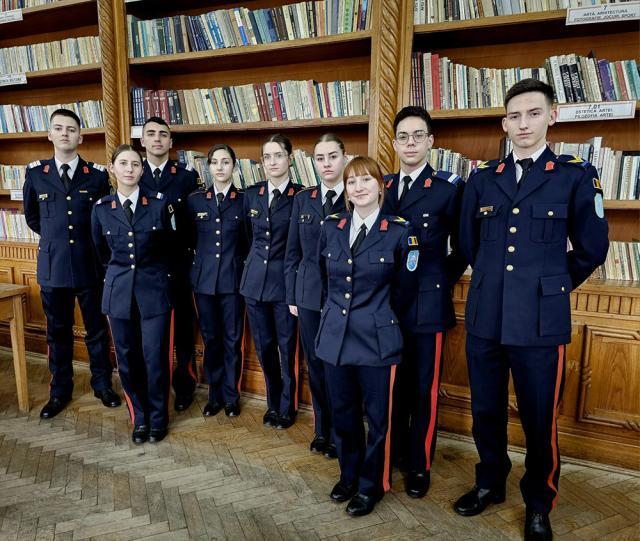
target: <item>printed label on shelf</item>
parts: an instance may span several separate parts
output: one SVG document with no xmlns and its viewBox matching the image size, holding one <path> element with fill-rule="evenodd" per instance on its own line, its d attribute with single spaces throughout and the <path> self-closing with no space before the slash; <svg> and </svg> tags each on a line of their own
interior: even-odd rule
<svg viewBox="0 0 640 541">
<path fill-rule="evenodd" d="M 615 21 L 634 20 L 640 19 L 640 1 L 629 2 L 610 4 L 604 4 L 596 6 L 579 7 L 567 8 L 566 25 L 590 24 Z"/>
<path fill-rule="evenodd" d="M 629 101 L 605 102 L 590 103 L 560 104 L 557 107 L 558 113 L 557 122 L 594 121 L 600 120 L 631 119 L 635 117 L 636 101 L 631 100 Z"/>
<path fill-rule="evenodd" d="M 0 86 L 10 86 L 14 85 L 27 84 L 27 78 L 25 73 L 17 73 L 13 74 L 0 75 Z"/>
<path fill-rule="evenodd" d="M 0 24 L 9 23 L 11 22 L 22 21 L 23 19 L 22 9 L 13 9 L 15 10 L 0 11 Z"/>
<path fill-rule="evenodd" d="M 141 138 L 142 136 L 142 126 L 132 126 L 131 129 L 131 138 Z"/>
<path fill-rule="evenodd" d="M 23 201 L 23 191 L 20 189 L 11 189 L 10 192 L 10 199 L 13 201 Z"/>
</svg>

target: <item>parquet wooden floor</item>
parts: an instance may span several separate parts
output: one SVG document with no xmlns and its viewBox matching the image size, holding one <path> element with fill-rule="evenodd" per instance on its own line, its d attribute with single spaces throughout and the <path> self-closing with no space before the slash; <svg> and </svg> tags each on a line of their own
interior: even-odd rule
<svg viewBox="0 0 640 541">
<path fill-rule="evenodd" d="M 222 414 L 205 420 L 200 413 L 206 401 L 205 389 L 198 390 L 197 400 L 187 412 L 172 415 L 169 438 L 159 444 L 131 445 L 127 408 L 106 409 L 92 396 L 86 370 L 77 369 L 73 403 L 53 421 L 41 421 L 38 412 L 48 397 L 48 371 L 41 357 L 30 356 L 28 369 L 32 408 L 29 415 L 18 414 L 10 353 L 0 349 L 0 539 L 39 540 L 179 540 L 183 539 L 316 540 L 499 540 L 520 539 L 525 514 L 517 483 L 523 469 L 523 454 L 511 452 L 514 467 L 508 483 L 508 499 L 504 504 L 491 507 L 479 517 L 461 518 L 452 511 L 452 502 L 472 485 L 476 451 L 471 441 L 448 435 L 440 436 L 430 491 L 425 499 L 416 501 L 406 497 L 400 472 L 394 475 L 394 488 L 369 516 L 355 519 L 347 516 L 342 505 L 331 504 L 327 496 L 338 476 L 338 462 L 309 454 L 308 447 L 311 435 L 311 413 L 304 413 L 288 432 L 264 428 L 261 421 L 265 406 L 261 400 L 243 399 L 241 417 L 230 419 Z M 565 462 L 562 469 L 561 498 L 552 518 L 556 540 L 628 540 L 640 538 L 640 473 L 592 465 Z"/>
</svg>

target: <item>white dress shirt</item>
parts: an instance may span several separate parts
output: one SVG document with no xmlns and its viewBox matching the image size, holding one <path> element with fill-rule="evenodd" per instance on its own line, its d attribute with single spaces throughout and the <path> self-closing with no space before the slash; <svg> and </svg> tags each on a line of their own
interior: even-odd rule
<svg viewBox="0 0 640 541">
<path fill-rule="evenodd" d="M 79 161 L 79 157 L 77 154 L 76 157 L 68 163 L 69 167 L 68 173 L 69 179 L 72 179 L 77 168 Z M 62 176 L 63 171 L 62 170 L 62 166 L 64 163 L 55 158 L 56 167 L 60 176 Z"/>
<path fill-rule="evenodd" d="M 128 196 L 125 196 L 118 191 L 117 195 L 121 204 L 124 209 L 124 202 L 128 199 L 132 201 L 131 209 L 134 214 L 136 208 L 139 195 L 139 187 L 136 187 L 135 191 Z"/>
<path fill-rule="evenodd" d="M 512 155 L 515 164 L 516 172 L 516 181 L 519 182 L 522 176 L 523 171 L 521 166 L 517 162 L 520 158 L 516 155 L 515 150 Z M 531 155 L 530 158 L 532 158 L 534 163 L 541 155 L 547 147 L 546 142 L 542 147 Z"/>
<path fill-rule="evenodd" d="M 363 223 L 366 225 L 366 234 L 368 235 L 376 221 L 381 210 L 378 208 L 367 217 L 363 220 L 355 209 L 353 213 L 350 230 L 349 245 L 352 246 L 356 238 L 359 233 L 360 228 Z"/>
<path fill-rule="evenodd" d="M 428 162 L 425 162 L 425 164 L 412 172 L 407 176 L 411 176 L 411 180 L 408 185 L 407 191 L 411 189 L 415 181 L 420 175 L 426 167 Z M 408 175 L 401 168 L 399 174 L 398 192 L 397 196 L 400 198 L 404 187 L 403 178 Z"/>
</svg>

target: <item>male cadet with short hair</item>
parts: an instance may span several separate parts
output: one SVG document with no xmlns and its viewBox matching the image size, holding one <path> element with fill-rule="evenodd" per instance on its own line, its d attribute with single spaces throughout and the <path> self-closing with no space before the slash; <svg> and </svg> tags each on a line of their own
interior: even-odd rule
<svg viewBox="0 0 640 541">
<path fill-rule="evenodd" d="M 76 152 L 82 141 L 79 117 L 68 109 L 58 109 L 51 114 L 48 138 L 54 146 L 54 158 L 32 162 L 28 165 L 23 189 L 24 211 L 28 226 L 40 236 L 37 263 L 37 280 L 41 290 L 41 299 L 47 323 L 48 362 L 52 377 L 50 384 L 50 399 L 40 412 L 41 418 L 52 418 L 62 411 L 72 398 L 73 384 L 73 332 L 75 299 L 78 299 L 86 332 L 85 341 L 88 352 L 92 387 L 95 395 L 107 407 L 118 407 L 122 400 L 112 389 L 112 366 L 109 356 L 109 338 L 106 319 L 101 312 L 103 270 L 97 259 L 91 236 L 90 216 L 93 203 L 109 193 L 110 187 L 107 172 L 103 166 L 84 161 Z"/>
<path fill-rule="evenodd" d="M 191 405 L 197 381 L 194 351 L 195 312 L 189 274 L 191 270 L 192 258 L 188 248 L 189 221 L 186 211 L 187 196 L 199 188 L 200 183 L 198 174 L 192 166 L 169 159 L 169 154 L 173 143 L 169 126 L 161 117 L 149 117 L 144 124 L 140 141 L 146 152 L 140 185 L 148 191 L 162 192 L 170 210 L 175 215 L 175 230 L 171 247 L 172 277 L 171 285 L 174 310 L 172 321 L 174 336 L 176 363 L 172 376 L 172 383 L 175 393 L 174 407 L 176 411 L 184 411 Z"/>
<path fill-rule="evenodd" d="M 565 348 L 571 339 L 570 295 L 606 258 L 608 247 L 608 227 L 603 208 L 602 188 L 595 168 L 578 157 L 554 154 L 546 145 L 547 129 L 556 122 L 557 113 L 552 107 L 554 92 L 548 84 L 526 78 L 512 86 L 505 98 L 506 115 L 501 124 L 513 144 L 513 152 L 504 159 L 481 164 L 469 177 L 463 199 L 460 236 L 461 251 L 474 268 L 466 305 L 467 353 L 473 422 L 473 435 L 480 456 L 474 488 L 458 500 L 454 507 L 457 513 L 468 516 L 479 514 L 490 504 L 504 502 L 506 479 L 511 467 L 507 451 L 507 423 L 509 370 L 512 376 L 526 442 L 525 473 L 519 485 L 526 505 L 525 540 L 551 540 L 552 532 L 548 515 L 557 501 L 560 464 L 557 435 L 557 411 L 564 381 Z"/>
<path fill-rule="evenodd" d="M 392 425 L 395 460 L 404 460 L 407 468 L 406 493 L 413 498 L 421 498 L 426 494 L 430 483 L 430 472 L 436 446 L 438 394 L 446 329 L 455 326 L 456 321 L 451 295 L 452 288 L 468 266 L 457 249 L 460 203 L 464 184 L 458 175 L 445 171 L 436 171 L 428 164 L 427 155 L 434 142 L 431 117 L 423 107 L 409 106 L 402 109 L 395 117 L 393 146 L 400 160 L 400 172 L 385 177 L 387 191 L 383 212 L 400 216 L 411 223 L 412 235 L 409 240 L 419 246 L 419 257 L 417 270 L 419 286 L 408 309 L 401 318 L 404 343 L 403 361 L 398 367 L 394 397 L 394 416 Z M 451 240 L 451 252 L 447 247 Z"/>
</svg>

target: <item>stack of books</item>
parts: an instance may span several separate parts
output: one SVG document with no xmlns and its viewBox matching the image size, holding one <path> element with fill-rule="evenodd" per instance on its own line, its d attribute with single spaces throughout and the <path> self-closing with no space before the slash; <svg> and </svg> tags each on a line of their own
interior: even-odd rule
<svg viewBox="0 0 640 541">
<path fill-rule="evenodd" d="M 98 63 L 101 61 L 99 37 L 95 36 L 88 37 L 70 38 L 58 41 L 11 47 L 0 49 L 0 72 L 5 74 L 29 72 Z"/>
<path fill-rule="evenodd" d="M 15 189 L 21 189 L 24 182 L 26 171 L 26 166 L 16 165 L 0 165 L 0 189 L 6 190 Z"/>
<path fill-rule="evenodd" d="M 640 99 L 640 73 L 635 59 L 612 62 L 596 59 L 595 55 L 583 56 L 572 54 L 548 57 L 545 61 L 545 67 L 525 68 L 517 67 L 504 69 L 488 68 L 477 68 L 455 63 L 439 54 L 415 52 L 412 56 L 411 98 L 413 104 L 425 106 L 428 110 L 439 110 L 502 107 L 507 90 L 515 83 L 526 78 L 533 78 L 550 84 L 554 89 L 557 103 L 594 102 Z"/>
<path fill-rule="evenodd" d="M 81 128 L 101 128 L 103 124 L 102 102 L 91 100 L 80 102 L 50 105 L 0 105 L 0 133 L 15 133 L 45 131 L 49 130 L 49 117 L 56 109 L 65 108 L 74 111 L 79 117 L 81 121 Z"/>
<path fill-rule="evenodd" d="M 448 149 L 436 148 L 431 148 L 427 157 L 428 162 L 431 167 L 436 170 L 444 170 L 458 175 L 465 181 L 473 170 L 482 160 L 470 159 L 457 152 Z"/>
<path fill-rule="evenodd" d="M 591 276 L 592 279 L 606 279 L 632 281 L 640 282 L 640 242 L 631 242 L 611 241 L 607 258 L 605 264 L 599 267 Z"/>
<path fill-rule="evenodd" d="M 27 225 L 24 214 L 17 209 L 0 209 L 0 239 L 24 240 L 31 241 L 37 241 L 40 236 L 33 232 Z"/>
<path fill-rule="evenodd" d="M 218 10 L 194 16 L 180 15 L 149 20 L 141 20 L 131 15 L 127 15 L 128 29 L 128 53 L 130 57 L 143 57 L 253 45 L 347 33 L 364 30 L 370 27 L 370 0 L 316 0 L 268 8 L 252 10 L 242 7 Z"/>
<path fill-rule="evenodd" d="M 133 125 L 142 125 L 149 116 L 160 116 L 171 124 L 213 124 L 312 119 L 368 114 L 369 92 L 369 81 L 339 81 L 323 83 L 309 81 L 285 81 L 206 89 L 164 90 L 146 90 L 142 88 L 132 88 Z"/>
<path fill-rule="evenodd" d="M 55 2 L 60 0 L 0 0 L 0 11 L 6 11 L 18 9 L 29 8 L 44 5 Z"/>
</svg>

